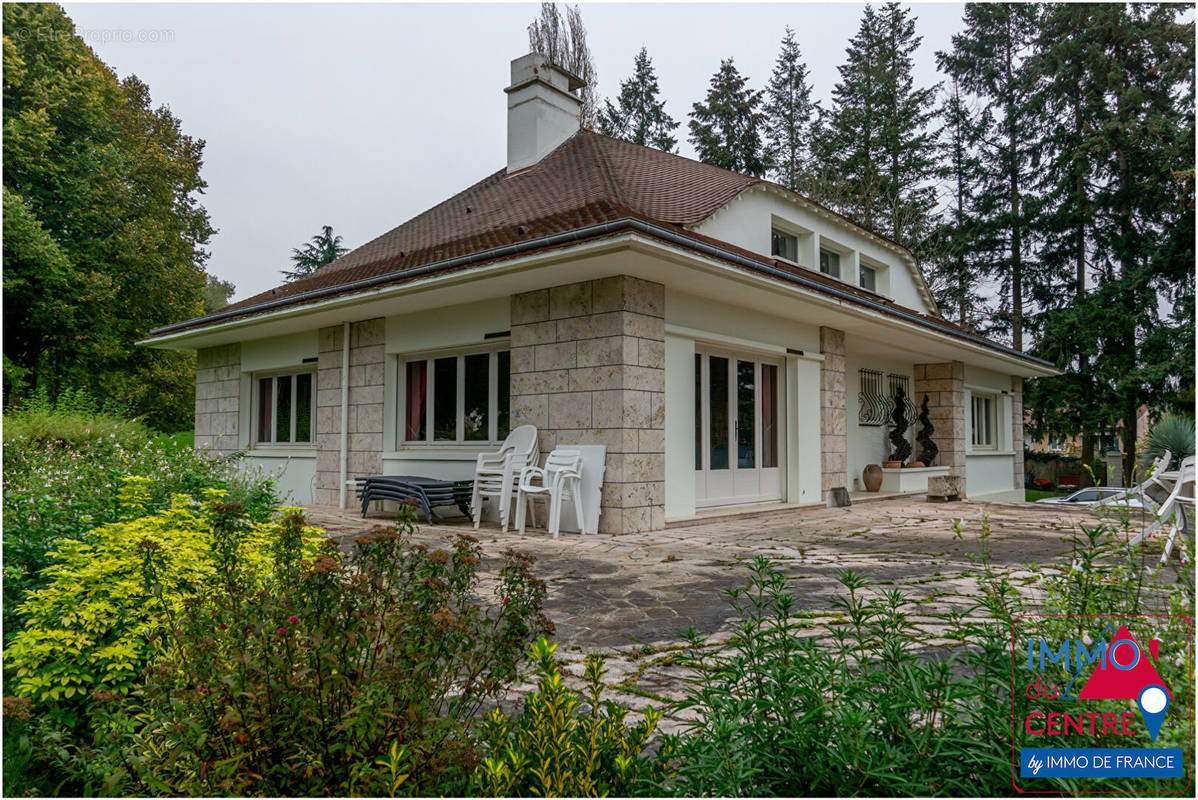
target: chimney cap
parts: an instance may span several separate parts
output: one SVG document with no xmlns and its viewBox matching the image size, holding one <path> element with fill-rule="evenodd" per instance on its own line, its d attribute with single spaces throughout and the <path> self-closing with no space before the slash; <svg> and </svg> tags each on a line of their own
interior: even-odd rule
<svg viewBox="0 0 1198 800">
<path fill-rule="evenodd" d="M 509 93 L 534 81 L 539 81 L 562 91 L 574 93 L 586 86 L 586 82 L 582 78 L 540 53 L 533 52 L 511 61 L 511 84 L 505 91 Z"/>
</svg>

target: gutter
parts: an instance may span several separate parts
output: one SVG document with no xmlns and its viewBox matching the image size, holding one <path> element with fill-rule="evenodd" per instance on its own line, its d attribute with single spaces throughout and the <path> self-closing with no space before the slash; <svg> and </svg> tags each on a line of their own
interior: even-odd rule
<svg viewBox="0 0 1198 800">
<path fill-rule="evenodd" d="M 250 307 L 217 312 L 204 318 L 205 324 L 335 295 L 350 294 L 400 280 L 423 276 L 478 262 L 505 258 L 531 250 L 563 245 L 627 230 L 631 230 L 791 283 L 888 316 L 899 318 L 935 332 L 965 340 L 1056 371 L 1056 365 L 972 333 L 944 328 L 915 313 L 869 299 L 793 272 L 786 271 L 709 243 L 700 241 L 665 227 L 633 217 L 621 219 L 489 249 L 412 268 L 392 271 L 381 275 L 267 301 Z M 148 343 L 159 336 L 195 326 L 195 319 L 152 329 L 148 338 L 138 343 Z"/>
</svg>

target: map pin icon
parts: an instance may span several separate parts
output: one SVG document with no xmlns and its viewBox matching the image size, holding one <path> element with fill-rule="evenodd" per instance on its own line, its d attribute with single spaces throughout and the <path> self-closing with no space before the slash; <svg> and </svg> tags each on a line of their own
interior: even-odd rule
<svg viewBox="0 0 1198 800">
<path fill-rule="evenodd" d="M 1142 689 L 1138 698 L 1138 702 L 1146 728 L 1153 743 L 1157 737 L 1170 701 L 1167 693 L 1163 686 L 1157 685 L 1149 685 Z"/>
</svg>

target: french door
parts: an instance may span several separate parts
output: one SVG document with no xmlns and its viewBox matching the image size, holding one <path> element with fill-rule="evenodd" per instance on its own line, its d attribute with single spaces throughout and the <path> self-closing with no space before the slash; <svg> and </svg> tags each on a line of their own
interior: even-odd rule
<svg viewBox="0 0 1198 800">
<path fill-rule="evenodd" d="M 695 355 L 695 441 L 696 505 L 703 507 L 781 500 L 782 387 L 783 366 L 781 362 L 746 354 L 697 348 Z"/>
</svg>

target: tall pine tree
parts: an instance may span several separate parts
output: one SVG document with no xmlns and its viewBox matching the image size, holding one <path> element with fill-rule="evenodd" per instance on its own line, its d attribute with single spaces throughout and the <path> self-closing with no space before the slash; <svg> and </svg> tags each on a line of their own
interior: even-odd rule
<svg viewBox="0 0 1198 800">
<path fill-rule="evenodd" d="M 773 163 L 772 175 L 777 182 L 794 191 L 809 192 L 811 188 L 810 169 L 810 146 L 815 107 L 811 99 L 811 89 L 807 81 L 808 72 L 792 29 L 787 27 L 769 84 L 766 90 L 764 110 L 767 158 Z"/>
<path fill-rule="evenodd" d="M 761 110 L 763 91 L 749 89 L 747 80 L 736 68 L 732 58 L 722 61 L 719 69 L 712 78 L 705 100 L 694 104 L 688 125 L 690 132 L 689 141 L 697 150 L 700 160 L 727 169 L 756 176 L 762 176 L 770 166 L 765 154 L 762 133 L 764 115 Z"/>
<path fill-rule="evenodd" d="M 1049 233 L 1073 234 L 1073 258 L 1090 262 L 1077 268 L 1072 305 L 1051 311 L 1037 353 L 1055 358 L 1066 374 L 1036 381 L 1029 389 L 1028 404 L 1039 424 L 1074 434 L 1094 425 L 1116 427 L 1123 441 L 1125 480 L 1135 465 L 1136 423 L 1140 407 L 1192 406 L 1194 381 L 1194 22 L 1183 22 L 1180 9 L 1169 5 L 1054 5 L 1044 20 L 1040 54 L 1031 64 L 1052 111 L 1077 107 L 1081 116 L 1063 116 L 1050 142 L 1055 224 Z M 1087 372 L 1083 373 L 1080 354 L 1086 357 Z"/>
<path fill-rule="evenodd" d="M 956 82 L 950 81 L 938 113 L 943 123 L 938 151 L 941 162 L 939 173 L 942 187 L 941 208 L 932 235 L 924 244 L 921 252 L 932 290 L 942 313 L 962 326 L 975 329 L 982 328 L 979 311 L 985 306 L 979 289 L 978 270 L 974 253 L 978 229 L 975 211 L 978 189 L 981 180 L 980 165 L 976 152 L 978 134 L 983 124 Z"/>
<path fill-rule="evenodd" d="M 1010 333 L 1014 349 L 1024 349 L 1026 278 L 1025 271 L 1030 229 L 1028 198 L 1032 153 L 1039 133 L 1035 120 L 1034 82 L 1024 63 L 1030 55 L 1037 28 L 1038 5 L 1015 3 L 972 3 L 965 6 L 965 31 L 952 37 L 952 50 L 936 54 L 940 68 L 960 84 L 960 88 L 981 98 L 994 112 L 986 118 L 990 125 L 982 134 L 981 158 L 986 179 L 980 191 L 979 215 L 984 219 L 986 236 L 978 239 L 979 249 L 986 252 L 988 272 L 1004 287 L 999 318 Z"/>
<path fill-rule="evenodd" d="M 665 101 L 661 99 L 657 78 L 646 48 L 642 47 L 635 58 L 633 75 L 620 83 L 620 92 L 615 104 L 608 99 L 599 119 L 600 131 L 607 135 L 628 140 L 636 144 L 673 152 L 678 142 L 673 135 L 679 124 L 665 112 Z"/>
<path fill-rule="evenodd" d="M 879 8 L 866 6 L 858 31 L 846 51 L 846 62 L 838 68 L 841 78 L 833 91 L 833 108 L 819 128 L 818 156 L 831 172 L 827 179 L 838 184 L 835 200 L 841 211 L 866 226 L 913 247 L 928 233 L 929 216 L 934 203 L 934 133 L 928 129 L 934 115 L 934 87 L 916 88 L 913 75 L 913 55 L 920 43 L 910 11 L 893 2 Z"/>
</svg>

